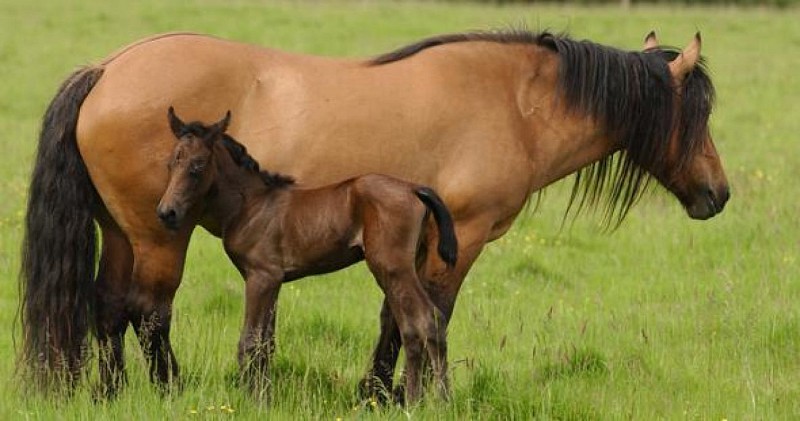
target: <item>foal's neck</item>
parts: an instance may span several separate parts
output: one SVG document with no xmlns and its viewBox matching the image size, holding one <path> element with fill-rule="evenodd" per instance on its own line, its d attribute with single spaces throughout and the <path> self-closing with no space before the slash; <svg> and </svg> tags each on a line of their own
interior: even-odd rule
<svg viewBox="0 0 800 421">
<path fill-rule="evenodd" d="M 210 204 L 212 213 L 225 233 L 235 221 L 247 217 L 247 211 L 256 203 L 261 204 L 258 208 L 260 212 L 271 209 L 271 204 L 277 201 L 278 197 L 286 193 L 289 189 L 271 186 L 264 182 L 260 173 L 242 167 L 236 164 L 226 151 L 221 148 L 216 153 L 217 173 L 215 183 L 216 193 Z"/>
</svg>

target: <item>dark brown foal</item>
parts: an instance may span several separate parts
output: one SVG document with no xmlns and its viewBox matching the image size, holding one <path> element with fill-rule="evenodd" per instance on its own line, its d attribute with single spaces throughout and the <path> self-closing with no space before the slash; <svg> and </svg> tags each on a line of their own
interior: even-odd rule
<svg viewBox="0 0 800 421">
<path fill-rule="evenodd" d="M 178 140 L 169 167 L 169 184 L 158 206 L 158 215 L 169 228 L 178 229 L 187 212 L 197 212 L 199 203 L 206 203 L 205 213 L 219 229 L 227 253 L 246 281 L 245 321 L 239 344 L 239 362 L 252 387 L 266 381 L 269 359 L 273 350 L 277 298 L 282 283 L 311 275 L 332 272 L 364 259 L 384 293 L 392 314 L 398 325 L 406 355 L 406 402 L 414 402 L 422 395 L 422 363 L 426 355 L 432 363 L 437 390 L 443 395 L 447 394 L 446 335 L 442 315 L 423 289 L 417 271 L 429 212 L 433 214 L 438 230 L 438 253 L 450 268 L 456 263 L 457 243 L 450 214 L 434 190 L 382 175 L 364 175 L 321 188 L 305 189 L 295 188 L 291 178 L 262 171 L 243 146 L 225 133 L 231 114 L 209 127 L 197 122 L 184 124 L 170 107 L 168 115 L 171 128 Z"/>
</svg>

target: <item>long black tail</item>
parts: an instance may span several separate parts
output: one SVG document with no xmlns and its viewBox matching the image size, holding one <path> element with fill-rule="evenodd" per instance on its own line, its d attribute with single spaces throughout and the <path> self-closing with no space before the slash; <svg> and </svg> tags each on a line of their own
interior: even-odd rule
<svg viewBox="0 0 800 421">
<path fill-rule="evenodd" d="M 438 242 L 438 252 L 443 261 L 451 268 L 455 265 L 457 258 L 458 246 L 452 216 L 444 203 L 435 191 L 427 187 L 419 187 L 415 189 L 415 194 L 426 206 L 432 213 L 438 228 L 439 239 Z"/>
<path fill-rule="evenodd" d="M 93 287 L 97 238 L 92 210 L 101 203 L 77 148 L 76 129 L 80 107 L 103 73 L 102 67 L 86 67 L 75 72 L 63 83 L 44 115 L 39 140 L 38 149 L 29 187 L 25 235 L 22 246 L 21 291 L 22 354 L 20 363 L 38 388 L 46 389 L 63 385 L 69 386 L 78 378 L 88 349 L 86 341 L 93 314 Z"/>
</svg>

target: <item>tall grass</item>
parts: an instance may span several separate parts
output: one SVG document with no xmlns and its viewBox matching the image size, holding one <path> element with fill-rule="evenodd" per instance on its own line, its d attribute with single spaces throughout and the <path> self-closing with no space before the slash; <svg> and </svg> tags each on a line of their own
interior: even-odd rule
<svg viewBox="0 0 800 421">
<path fill-rule="evenodd" d="M 88 1 L 22 2 L 0 1 L 0 146 L 0 230 L 0 325 L 8 327 L 0 339 L 0 386 L 0 419 L 134 419 L 264 417 L 295 419 L 378 418 L 516 418 L 603 419 L 611 418 L 790 419 L 800 417 L 800 251 L 800 227 L 797 200 L 800 195 L 800 122 L 795 96 L 800 90 L 800 32 L 797 9 L 774 11 L 764 9 L 637 7 L 624 11 L 614 7 L 494 6 L 467 4 L 357 2 L 282 2 L 197 0 L 177 3 L 148 0 L 137 3 Z M 163 398 L 148 383 L 142 357 L 132 335 L 127 338 L 129 385 L 115 402 L 95 403 L 87 387 L 68 400 L 52 400 L 26 394 L 14 377 L 15 315 L 18 308 L 17 276 L 26 190 L 40 117 L 61 80 L 76 66 L 98 60 L 120 46 L 156 31 L 191 30 L 300 52 L 354 56 L 372 55 L 435 33 L 523 24 L 532 29 L 568 30 L 573 36 L 631 49 L 638 48 L 645 33 L 654 28 L 662 41 L 682 47 L 699 28 L 720 99 L 711 124 L 733 188 L 733 198 L 723 215 L 703 223 L 689 220 L 674 199 L 660 190 L 644 198 L 617 232 L 604 234 L 589 215 L 561 228 L 569 185 L 549 187 L 538 210 L 527 209 L 507 236 L 487 247 L 463 287 L 449 334 L 454 397 L 449 403 L 427 401 L 412 409 L 374 409 L 355 400 L 356 384 L 367 367 L 376 334 L 381 295 L 363 267 L 287 285 L 281 294 L 272 401 L 268 407 L 256 404 L 237 388 L 235 349 L 242 317 L 243 284 L 224 256 L 217 240 L 201 232 L 193 239 L 183 283 L 177 297 L 172 338 L 186 381 L 183 392 Z"/>
</svg>

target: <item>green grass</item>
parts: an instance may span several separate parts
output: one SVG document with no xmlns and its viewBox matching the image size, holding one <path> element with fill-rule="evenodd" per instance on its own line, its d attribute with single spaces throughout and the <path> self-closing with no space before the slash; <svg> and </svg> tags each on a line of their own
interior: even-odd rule
<svg viewBox="0 0 800 421">
<path fill-rule="evenodd" d="M 1 419 L 164 419 L 264 417 L 295 419 L 411 418 L 674 419 L 797 419 L 800 415 L 800 221 L 797 200 L 800 195 L 800 121 L 796 97 L 800 89 L 800 31 L 798 10 L 638 7 L 625 11 L 612 7 L 579 8 L 546 6 L 491 7 L 467 4 L 389 3 L 267 3 L 255 0 L 164 2 L 14 2 L 2 0 L 0 18 L 0 189 L 3 199 L 0 203 L 0 325 L 8 327 L 0 338 L 0 365 Z M 172 338 L 187 383 L 182 393 L 163 399 L 147 382 L 142 356 L 131 334 L 128 338 L 129 384 L 117 401 L 93 404 L 89 390 L 82 389 L 68 402 L 27 395 L 14 377 L 19 254 L 27 185 L 41 114 L 64 77 L 78 65 L 95 61 L 126 43 L 157 31 L 190 30 L 301 52 L 354 56 L 373 55 L 430 34 L 522 24 L 534 29 L 568 30 L 573 36 L 627 48 L 638 48 L 645 33 L 656 28 L 662 41 L 682 47 L 700 28 L 719 97 L 712 127 L 732 185 L 733 198 L 720 217 L 703 223 L 689 220 L 674 199 L 661 191 L 645 197 L 618 231 L 608 235 L 597 228 L 597 220 L 585 215 L 563 230 L 560 225 L 569 186 L 566 182 L 548 189 L 538 211 L 527 210 L 505 237 L 487 247 L 462 289 L 449 337 L 454 398 L 448 403 L 427 401 L 417 408 L 374 411 L 356 405 L 355 387 L 367 366 L 375 337 L 381 296 L 364 267 L 286 285 L 281 294 L 272 404 L 267 408 L 255 404 L 237 388 L 235 351 L 242 314 L 243 284 L 223 254 L 218 241 L 201 232 L 193 241 L 183 283 L 177 297 Z"/>
</svg>

